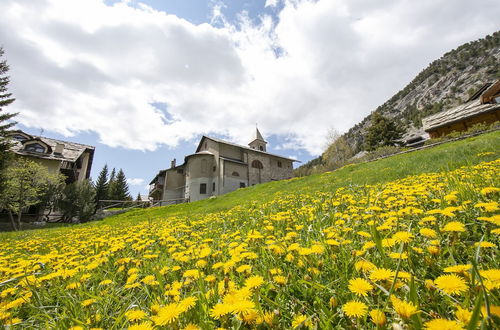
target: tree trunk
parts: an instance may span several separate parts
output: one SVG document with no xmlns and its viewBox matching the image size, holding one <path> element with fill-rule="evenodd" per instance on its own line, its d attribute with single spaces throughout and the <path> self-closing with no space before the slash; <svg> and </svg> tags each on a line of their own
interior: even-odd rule
<svg viewBox="0 0 500 330">
<path fill-rule="evenodd" d="M 17 223 L 18 229 L 16 230 L 20 230 L 22 229 L 22 225 L 21 220 L 22 213 L 21 209 L 22 211 L 21 207 L 20 209 L 17 216 Z"/>
<path fill-rule="evenodd" d="M 12 227 L 14 231 L 18 231 L 18 229 L 16 225 L 16 223 L 11 210 L 8 211 L 8 212 Z"/>
</svg>

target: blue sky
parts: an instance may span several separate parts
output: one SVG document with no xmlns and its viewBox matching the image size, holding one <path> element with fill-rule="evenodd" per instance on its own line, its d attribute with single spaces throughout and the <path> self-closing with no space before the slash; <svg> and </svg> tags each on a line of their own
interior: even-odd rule
<svg viewBox="0 0 500 330">
<path fill-rule="evenodd" d="M 500 8 L 494 0 L 469 1 L 465 0 L 377 1 L 349 0 L 265 0 L 252 1 L 148 0 L 1 0 L 0 5 L 0 41 L 10 68 L 10 90 L 17 100 L 7 110 L 18 113 L 19 128 L 31 134 L 39 134 L 42 128 L 44 136 L 94 145 L 96 149 L 92 173 L 94 179 L 104 165 L 123 169 L 130 182 L 131 195 L 148 193 L 146 186 L 159 170 L 167 168 L 174 157 L 179 162 L 194 151 L 201 135 L 210 135 L 241 144 L 251 142 L 256 122 L 267 141 L 269 151 L 306 162 L 323 152 L 329 131 L 345 132 L 397 92 L 431 62 L 453 48 L 499 30 Z"/>
</svg>

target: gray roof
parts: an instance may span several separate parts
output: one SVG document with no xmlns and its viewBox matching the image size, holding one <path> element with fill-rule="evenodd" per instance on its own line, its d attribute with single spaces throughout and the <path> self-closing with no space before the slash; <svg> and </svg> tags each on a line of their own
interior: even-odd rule
<svg viewBox="0 0 500 330">
<path fill-rule="evenodd" d="M 21 131 L 13 131 L 12 136 L 19 132 L 32 138 L 21 142 L 14 140 L 14 144 L 11 149 L 14 153 L 21 155 L 30 156 L 38 158 L 49 159 L 64 161 L 74 162 L 87 150 L 93 154 L 95 147 L 93 146 L 76 143 L 38 136 L 33 136 Z M 53 150 L 49 150 L 49 153 L 41 153 L 26 151 L 24 149 L 24 144 L 30 141 L 40 141 L 44 143 L 49 146 Z M 59 155 L 54 153 L 57 144 L 63 144 L 64 146 L 62 153 Z"/>
<path fill-rule="evenodd" d="M 496 103 L 495 98 L 498 94 L 500 90 L 500 79 L 494 83 L 486 83 L 466 101 L 467 102 L 458 106 L 445 111 L 440 112 L 422 119 L 423 128 L 426 132 L 461 121 L 483 114 L 496 111 L 500 108 L 500 104 Z"/>
<path fill-rule="evenodd" d="M 493 103 L 481 104 L 481 99 L 477 99 L 470 102 L 463 104 L 451 109 L 437 113 L 422 119 L 423 128 L 426 131 L 432 130 L 440 127 L 445 126 L 482 114 L 494 111 L 500 110 L 500 104 Z"/>
<path fill-rule="evenodd" d="M 255 152 L 263 154 L 272 156 L 283 159 L 289 160 L 293 162 L 300 162 L 298 160 L 270 153 L 254 149 L 244 146 L 229 142 L 217 138 L 206 136 L 202 136 L 197 151 L 200 149 L 203 139 L 206 138 L 212 140 L 216 142 L 241 148 Z"/>
</svg>

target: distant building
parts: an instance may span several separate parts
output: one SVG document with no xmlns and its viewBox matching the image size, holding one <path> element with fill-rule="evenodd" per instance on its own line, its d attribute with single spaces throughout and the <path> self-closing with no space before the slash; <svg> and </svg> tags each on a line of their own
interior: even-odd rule
<svg viewBox="0 0 500 330">
<path fill-rule="evenodd" d="M 486 84 L 467 100 L 466 103 L 445 111 L 440 112 L 422 119 L 423 128 L 429 134 L 431 138 L 437 138 L 448 134 L 454 131 L 464 131 L 476 124 L 483 123 L 490 124 L 500 120 L 500 80 L 495 83 L 490 83 Z"/>
<path fill-rule="evenodd" d="M 38 136 L 30 135 L 22 131 L 14 131 L 9 134 L 14 144 L 11 150 L 19 157 L 27 158 L 44 166 L 52 173 L 63 173 L 66 177 L 66 183 L 71 183 L 77 181 L 81 181 L 90 177 L 91 170 L 95 147 L 71 142 L 64 141 Z"/>
<path fill-rule="evenodd" d="M 296 160 L 266 152 L 267 143 L 262 136 L 258 129 L 256 129 L 255 137 L 248 147 L 239 145 L 208 136 L 203 136 L 200 141 L 195 153 L 190 155 L 186 156 L 182 165 L 177 165 L 174 159 L 169 169 L 161 170 L 150 183 L 150 199 L 162 201 L 162 205 L 179 202 L 201 200 L 213 196 L 221 195 L 238 189 L 257 184 L 272 181 L 287 179 L 292 177 L 293 164 Z"/>
</svg>

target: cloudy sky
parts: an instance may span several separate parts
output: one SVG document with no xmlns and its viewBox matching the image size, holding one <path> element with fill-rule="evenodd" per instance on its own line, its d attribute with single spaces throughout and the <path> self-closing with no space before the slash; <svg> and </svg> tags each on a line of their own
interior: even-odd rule
<svg viewBox="0 0 500 330">
<path fill-rule="evenodd" d="M 18 127 L 32 133 L 95 145 L 96 153 L 92 174 L 94 178 L 105 163 L 112 167 L 123 168 L 130 181 L 132 193 L 146 192 L 146 186 L 159 169 L 166 168 L 174 157 L 180 160 L 193 151 L 202 133 L 244 144 L 250 142 L 256 124 L 270 143 L 270 151 L 306 161 L 322 152 L 328 130 L 346 131 L 404 86 L 429 63 L 460 44 L 482 37 L 499 29 L 500 8 L 496 0 L 385 0 L 210 0 L 146 0 L 142 1 L 66 0 L 0 0 L 0 41 L 11 69 L 11 91 L 17 99 L 7 110 L 18 113 Z"/>
</svg>

